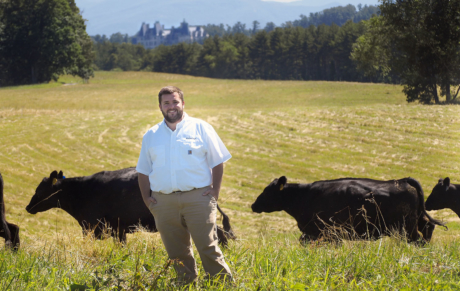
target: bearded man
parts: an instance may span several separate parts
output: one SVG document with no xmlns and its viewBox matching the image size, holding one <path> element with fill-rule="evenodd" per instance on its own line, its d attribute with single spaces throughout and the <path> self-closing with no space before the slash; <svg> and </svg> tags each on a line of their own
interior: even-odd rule
<svg viewBox="0 0 460 291">
<path fill-rule="evenodd" d="M 139 185 L 145 203 L 155 218 L 156 225 L 170 259 L 174 260 L 174 267 L 181 283 L 190 283 L 196 280 L 198 274 L 191 243 L 192 238 L 202 261 L 204 270 L 211 277 L 228 280 L 232 280 L 232 274 L 218 246 L 216 219 L 216 209 L 223 176 L 223 163 L 230 159 L 231 155 L 211 125 L 201 120 L 188 116 L 184 111 L 185 104 L 182 90 L 174 86 L 168 86 L 161 89 L 158 95 L 160 109 L 164 117 L 163 121 L 150 128 L 143 137 L 142 146 L 137 166 Z"/>
</svg>

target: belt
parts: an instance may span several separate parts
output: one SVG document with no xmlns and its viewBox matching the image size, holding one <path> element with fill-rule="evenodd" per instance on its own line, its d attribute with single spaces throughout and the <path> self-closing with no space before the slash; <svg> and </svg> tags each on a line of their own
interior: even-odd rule
<svg viewBox="0 0 460 291">
<path fill-rule="evenodd" d="M 192 188 L 192 189 L 185 191 L 180 191 L 182 190 L 174 191 L 169 193 L 157 192 L 165 195 L 167 195 L 181 192 L 188 192 L 198 189 L 202 189 L 200 188 Z M 156 191 L 151 190 L 151 193 Z M 201 187 L 204 188 L 206 187 Z"/>
<path fill-rule="evenodd" d="M 167 194 L 172 194 L 182 192 L 188 192 L 189 191 L 184 191 L 178 190 L 179 191 L 174 191 Z M 195 189 L 195 188 L 191 190 L 188 190 L 191 191 Z"/>
</svg>

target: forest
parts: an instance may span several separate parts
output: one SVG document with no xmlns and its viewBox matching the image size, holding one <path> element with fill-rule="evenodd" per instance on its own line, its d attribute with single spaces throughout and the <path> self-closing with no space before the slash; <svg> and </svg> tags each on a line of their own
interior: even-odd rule
<svg viewBox="0 0 460 291">
<path fill-rule="evenodd" d="M 152 50 L 146 50 L 142 46 L 125 43 L 114 43 L 107 41 L 94 44 L 95 59 L 94 64 L 98 70 L 149 71 L 184 74 L 217 78 L 242 79 L 293 80 L 363 81 L 383 81 L 383 79 L 368 77 L 358 70 L 350 58 L 350 54 L 356 39 L 365 32 L 365 26 L 361 23 L 356 23 L 349 21 L 342 26 L 334 25 L 327 25 L 311 26 L 307 28 L 297 27 L 276 28 L 269 33 L 262 29 L 250 37 L 242 33 L 228 34 L 221 36 L 216 35 L 205 40 L 203 44 L 194 43 L 190 44 L 182 43 L 171 46 L 160 46 Z"/>
</svg>

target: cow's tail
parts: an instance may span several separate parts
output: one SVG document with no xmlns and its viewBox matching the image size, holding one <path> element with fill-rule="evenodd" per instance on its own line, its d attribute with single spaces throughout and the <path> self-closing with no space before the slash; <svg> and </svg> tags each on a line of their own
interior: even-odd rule
<svg viewBox="0 0 460 291">
<path fill-rule="evenodd" d="M 432 223 L 443 227 L 447 230 L 448 229 L 445 223 L 431 217 L 426 211 L 424 197 L 424 193 L 422 188 L 419 182 L 413 178 L 408 177 L 410 178 L 407 178 L 407 182 L 408 184 L 416 189 L 418 196 L 419 206 L 422 211 L 422 214 L 426 216 L 429 220 Z"/>
<path fill-rule="evenodd" d="M 236 239 L 236 236 L 231 228 L 230 221 L 229 217 L 225 214 L 219 206 L 217 203 L 217 208 L 222 215 L 223 217 L 223 222 L 222 220 L 223 226 L 223 228 L 225 232 L 227 237 L 231 239 Z"/>
</svg>

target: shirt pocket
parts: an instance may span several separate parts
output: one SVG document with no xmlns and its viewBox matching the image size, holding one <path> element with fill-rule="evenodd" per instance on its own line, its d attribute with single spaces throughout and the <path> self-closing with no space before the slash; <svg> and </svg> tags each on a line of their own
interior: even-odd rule
<svg viewBox="0 0 460 291">
<path fill-rule="evenodd" d="M 180 164 L 183 165 L 197 165 L 204 161 L 206 157 L 205 149 L 204 145 L 201 141 L 197 140 L 193 140 L 195 141 L 187 141 L 180 144 Z"/>
<path fill-rule="evenodd" d="M 160 145 L 158 146 L 150 147 L 149 149 L 149 153 L 151 158 L 152 164 L 152 168 L 157 168 L 165 166 L 165 147 L 164 145 Z"/>
</svg>

